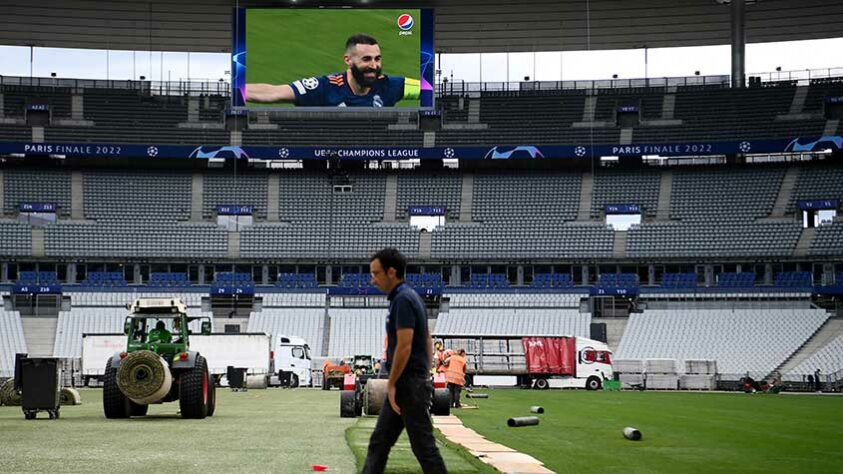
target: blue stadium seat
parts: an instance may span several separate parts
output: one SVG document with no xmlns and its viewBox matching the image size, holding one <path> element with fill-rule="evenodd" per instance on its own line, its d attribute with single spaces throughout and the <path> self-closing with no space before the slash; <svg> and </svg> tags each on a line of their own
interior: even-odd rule
<svg viewBox="0 0 843 474">
<path fill-rule="evenodd" d="M 720 273 L 717 286 L 721 288 L 752 288 L 755 284 L 756 278 L 756 274 L 752 272 L 742 272 L 738 273 Z"/>
</svg>

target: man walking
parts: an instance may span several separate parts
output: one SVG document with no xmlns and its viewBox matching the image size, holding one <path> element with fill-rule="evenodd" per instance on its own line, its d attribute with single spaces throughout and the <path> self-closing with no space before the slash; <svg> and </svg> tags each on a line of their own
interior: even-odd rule
<svg viewBox="0 0 843 474">
<path fill-rule="evenodd" d="M 387 395 L 371 437 L 363 472 L 369 474 L 384 472 L 390 450 L 397 440 L 402 430 L 406 428 L 413 452 L 425 473 L 447 473 L 444 462 L 436 445 L 429 409 L 434 389 L 429 377 L 432 356 L 432 341 L 428 329 L 424 303 L 415 291 L 404 283 L 406 259 L 396 248 L 386 248 L 376 253 L 370 260 L 370 271 L 373 284 L 388 295 L 389 309 L 386 323 L 387 341 L 387 354 L 384 366 L 388 372 Z"/>
</svg>

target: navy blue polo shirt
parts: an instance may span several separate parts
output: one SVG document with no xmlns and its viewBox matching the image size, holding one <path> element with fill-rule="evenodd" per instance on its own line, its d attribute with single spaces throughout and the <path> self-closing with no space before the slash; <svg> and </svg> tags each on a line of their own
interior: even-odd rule
<svg viewBox="0 0 843 474">
<path fill-rule="evenodd" d="M 414 330 L 411 352 L 410 356 L 402 376 L 409 375 L 428 377 L 431 365 L 430 354 L 428 353 L 427 342 L 430 337 L 427 322 L 426 312 L 424 303 L 418 293 L 405 283 L 401 283 L 393 289 L 388 296 L 389 304 L 389 309 L 386 321 L 387 347 L 387 360 L 385 365 L 387 369 L 391 368 L 397 341 L 397 330 L 409 328 Z"/>
</svg>

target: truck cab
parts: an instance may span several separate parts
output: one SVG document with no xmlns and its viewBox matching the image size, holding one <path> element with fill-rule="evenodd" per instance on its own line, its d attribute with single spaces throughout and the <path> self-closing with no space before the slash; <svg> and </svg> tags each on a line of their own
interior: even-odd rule
<svg viewBox="0 0 843 474">
<path fill-rule="evenodd" d="M 303 338 L 293 336 L 277 335 L 274 357 L 275 369 L 282 386 L 287 386 L 293 388 L 301 386 L 311 386 L 311 366 L 312 364 L 309 345 Z"/>
<path fill-rule="evenodd" d="M 586 381 L 585 387 L 592 390 L 600 387 L 604 379 L 612 380 L 614 376 L 612 364 L 612 352 L 605 343 L 598 341 L 581 337 L 576 337 L 577 364 L 575 378 Z M 595 376 L 598 380 L 600 384 L 595 385 Z"/>
</svg>

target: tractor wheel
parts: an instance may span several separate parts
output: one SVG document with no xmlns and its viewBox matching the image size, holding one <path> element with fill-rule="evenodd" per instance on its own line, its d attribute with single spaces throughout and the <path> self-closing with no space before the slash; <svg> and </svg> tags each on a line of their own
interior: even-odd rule
<svg viewBox="0 0 843 474">
<path fill-rule="evenodd" d="M 359 384 L 355 390 L 355 417 L 359 417 L 363 415 L 363 389 Z"/>
<path fill-rule="evenodd" d="M 205 358 L 197 355 L 194 367 L 182 373 L 180 378 L 179 399 L 182 418 L 201 419 L 206 417 L 208 413 L 210 387 L 211 387 L 210 379 Z"/>
<path fill-rule="evenodd" d="M 342 390 L 340 397 L 340 416 L 343 418 L 354 418 L 356 414 L 356 395 L 354 390 Z"/>
<path fill-rule="evenodd" d="M 431 413 L 436 416 L 449 416 L 451 403 L 451 395 L 448 389 L 436 389 L 434 390 Z"/>
<path fill-rule="evenodd" d="M 130 414 L 130 401 L 120 390 L 117 383 L 117 369 L 111 368 L 111 358 L 108 359 L 103 379 L 103 405 L 106 418 L 113 419 L 129 418 Z"/>
<path fill-rule="evenodd" d="M 210 383 L 209 390 L 207 416 L 213 416 L 215 411 L 216 399 L 216 385 L 213 378 L 210 378 L 209 383 Z"/>
</svg>

